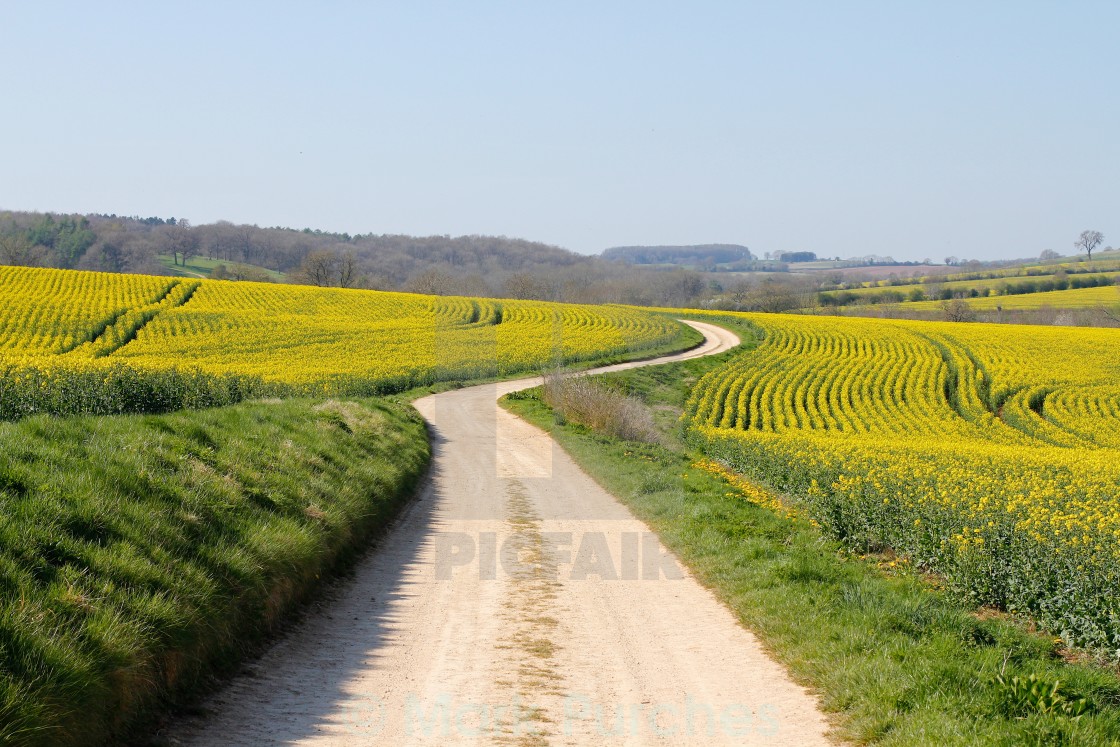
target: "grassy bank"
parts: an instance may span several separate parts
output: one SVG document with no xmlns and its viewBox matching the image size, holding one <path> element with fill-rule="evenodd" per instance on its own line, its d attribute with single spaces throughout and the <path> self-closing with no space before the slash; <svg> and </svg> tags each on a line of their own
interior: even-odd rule
<svg viewBox="0 0 1120 747">
<path fill-rule="evenodd" d="M 506 407 L 552 433 L 578 463 L 657 531 L 665 543 L 757 634 L 799 681 L 813 688 L 836 723 L 838 735 L 858 743 L 890 745 L 952 745 L 1120 744 L 1120 680 L 1111 672 L 1066 661 L 1068 655 L 1052 637 L 1032 632 L 1027 623 L 965 607 L 891 556 L 861 557 L 845 552 L 795 510 L 773 510 L 775 495 L 756 488 L 738 489 L 719 476 L 696 466 L 701 455 L 691 450 L 677 420 L 692 385 L 704 373 L 737 353 L 598 377 L 606 385 L 641 398 L 652 409 L 662 436 L 659 444 L 620 441 L 571 423 L 560 423 L 535 389 L 505 399 Z"/>
<path fill-rule="evenodd" d="M 23 745 L 90 745 L 117 742 L 177 698 L 189 693 L 214 673 L 226 671 L 319 583 L 319 578 L 353 556 L 412 493 L 429 459 L 425 425 L 403 401 L 317 402 L 294 400 L 154 416 L 36 418 L 0 425 L 0 743 Z"/>
<path fill-rule="evenodd" d="M 214 276 L 216 270 L 221 269 L 218 274 L 228 276 L 232 274 L 248 275 L 250 280 L 262 280 L 279 283 L 287 281 L 287 274 L 257 265 L 219 260 L 198 256 L 193 257 L 181 264 L 169 254 L 163 254 L 156 257 L 159 262 L 169 274 L 182 277 L 207 278 Z"/>
</svg>

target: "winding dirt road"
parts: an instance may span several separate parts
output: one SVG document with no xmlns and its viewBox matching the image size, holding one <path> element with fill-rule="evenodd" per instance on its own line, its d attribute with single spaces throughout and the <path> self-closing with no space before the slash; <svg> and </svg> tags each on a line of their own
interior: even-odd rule
<svg viewBox="0 0 1120 747">
<path fill-rule="evenodd" d="M 508 744 L 520 745 L 623 744 L 824 745 L 827 726 L 812 696 L 793 682 L 716 598 L 679 567 L 646 526 L 576 466 L 548 435 L 500 409 L 495 401 L 506 393 L 538 385 L 538 378 L 454 390 L 417 401 L 434 435 L 433 475 L 427 487 L 357 570 L 310 616 L 206 705 L 207 717 L 175 727 L 174 742 L 192 745 Z M 739 344 L 733 333 L 711 325 L 690 322 L 708 338 L 701 347 L 679 355 L 599 369 L 616 370 L 713 354 Z"/>
</svg>

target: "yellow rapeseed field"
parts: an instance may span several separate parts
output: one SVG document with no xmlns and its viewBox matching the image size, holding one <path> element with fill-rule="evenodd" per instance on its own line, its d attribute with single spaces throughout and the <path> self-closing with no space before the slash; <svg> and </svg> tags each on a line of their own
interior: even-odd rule
<svg viewBox="0 0 1120 747">
<path fill-rule="evenodd" d="M 872 319 L 744 314 L 762 332 L 761 344 L 705 376 L 695 388 L 688 408 L 693 428 L 710 456 L 803 502 L 813 519 L 862 553 L 890 548 L 908 556 L 917 567 L 935 571 L 952 587 L 975 602 L 1033 614 L 1071 642 L 1120 653 L 1120 330 L 921 322 Z"/>
<path fill-rule="evenodd" d="M 223 281 L 177 279 L 0 266 L 0 417 L 14 417 L 35 412 L 118 412 L 220 404 L 257 394 L 377 394 L 440 380 L 499 375 L 565 362 L 602 358 L 671 344 L 681 336 L 682 325 L 666 317 L 636 309 L 524 301 L 509 301 Z"/>
<path fill-rule="evenodd" d="M 679 328 L 673 321 L 633 309 L 452 297 L 214 281 L 202 284 L 189 303 L 162 312 L 139 332 L 134 342 L 117 352 L 117 357 L 134 365 L 159 367 L 169 359 L 190 361 L 209 371 L 246 373 L 297 385 L 351 377 L 389 381 L 410 381 L 431 378 L 458 378 L 524 370 L 555 359 L 582 360 L 661 344 L 673 338 Z"/>
</svg>

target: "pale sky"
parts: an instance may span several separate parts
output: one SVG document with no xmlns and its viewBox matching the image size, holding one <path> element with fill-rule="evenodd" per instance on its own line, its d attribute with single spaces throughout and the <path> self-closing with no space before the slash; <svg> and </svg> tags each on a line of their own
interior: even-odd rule
<svg viewBox="0 0 1120 747">
<path fill-rule="evenodd" d="M 490 234 L 528 238 L 590 253 L 613 245 L 741 242 L 757 252 L 808 249 L 823 255 L 891 254 L 900 259 L 1028 257 L 1050 247 L 1068 255 L 1081 229 L 1102 230 L 1107 244 L 1120 246 L 1120 48 L 1120 2 L 488 2 L 0 3 L 0 139 L 0 209 L 157 215 L 365 233 Z"/>
</svg>

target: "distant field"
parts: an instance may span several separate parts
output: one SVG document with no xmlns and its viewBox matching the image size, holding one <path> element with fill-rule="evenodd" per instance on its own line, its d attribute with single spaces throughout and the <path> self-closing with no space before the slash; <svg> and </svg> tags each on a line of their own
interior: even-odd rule
<svg viewBox="0 0 1120 747">
<path fill-rule="evenodd" d="M 1007 309 L 1040 309 L 1045 307 L 1060 308 L 1079 308 L 1120 305 L 1120 286 L 1110 285 L 1105 286 L 1004 296 L 993 296 L 965 299 L 972 308 L 980 310 L 996 310 L 998 306 Z M 941 301 L 924 301 L 899 304 L 901 308 L 917 310 L 935 310 L 939 308 Z"/>
<path fill-rule="evenodd" d="M 791 272 L 806 271 L 817 273 L 839 273 L 845 276 L 856 275 L 863 277 L 886 278 L 893 274 L 908 279 L 918 272 L 921 276 L 936 275 L 943 271 L 951 271 L 955 268 L 938 265 L 878 265 L 850 267 L 844 261 L 838 262 L 819 261 L 810 263 L 801 263 L 790 265 Z"/>
<path fill-rule="evenodd" d="M 720 284 L 725 286 L 737 280 L 756 280 L 768 277 L 775 277 L 788 278 L 796 272 L 761 271 L 736 271 L 709 273 L 709 276 L 718 281 Z"/>
<path fill-rule="evenodd" d="M 1005 277 L 908 284 L 822 292 L 821 298 L 826 304 L 830 298 L 842 305 L 853 305 L 861 303 L 882 303 L 886 302 L 914 304 L 922 302 L 910 300 L 915 293 L 928 297 L 946 292 L 967 297 L 973 293 L 979 293 L 978 298 L 995 297 L 999 298 L 1057 292 L 1053 288 L 1053 284 L 1060 281 L 1052 275 L 1019 275 Z M 1120 279 L 1120 270 L 1113 269 L 1099 272 L 1071 274 L 1062 282 L 1071 286 L 1068 290 L 1086 290 L 1076 286 L 1088 284 L 1113 284 Z M 1051 289 L 1038 289 L 1048 283 Z"/>
<path fill-rule="evenodd" d="M 1120 271 L 1120 251 L 1101 253 L 1091 262 L 1081 259 L 1067 257 L 1051 261 L 1017 265 L 1000 268 L 984 268 L 962 271 L 959 267 L 945 266 L 927 266 L 929 272 L 918 278 L 913 277 L 913 273 L 898 272 L 897 276 L 904 281 L 903 286 L 922 284 L 927 282 L 952 283 L 971 281 L 997 283 L 1001 280 L 1040 278 L 1051 275 L 1063 269 L 1071 274 Z M 883 285 L 881 281 L 870 281 L 862 285 L 867 288 L 901 287 Z"/>
<path fill-rule="evenodd" d="M 931 284 L 946 289 L 958 291 L 977 289 L 988 289 L 994 293 L 998 293 L 1003 286 L 1013 286 L 1016 282 L 1028 281 L 1036 281 L 1041 282 L 1053 278 L 1052 274 L 1042 276 L 1011 276 L 993 279 L 987 279 L 965 280 Z M 1109 270 L 1099 272 L 1070 275 L 1069 279 L 1074 281 L 1090 279 L 1115 279 L 1120 276 L 1120 270 Z"/>
</svg>

